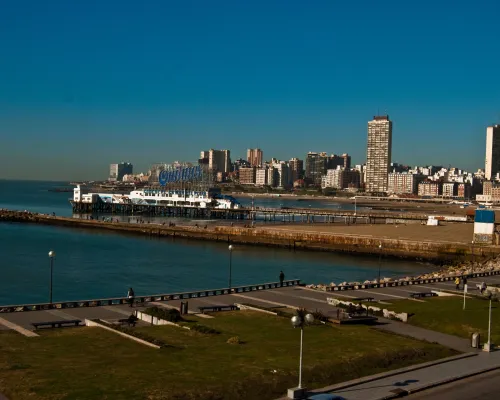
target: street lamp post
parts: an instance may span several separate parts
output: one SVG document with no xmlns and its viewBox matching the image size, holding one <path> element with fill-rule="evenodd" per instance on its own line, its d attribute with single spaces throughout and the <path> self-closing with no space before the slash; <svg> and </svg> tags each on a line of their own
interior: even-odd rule
<svg viewBox="0 0 500 400">
<path fill-rule="evenodd" d="M 305 392 L 305 388 L 302 387 L 302 372 L 303 350 L 303 339 L 304 329 L 305 325 L 314 323 L 314 317 L 311 313 L 300 312 L 299 310 L 298 315 L 291 318 L 291 322 L 294 328 L 299 327 L 301 331 L 300 336 L 300 344 L 299 367 L 299 380 L 297 388 L 289 389 L 288 393 L 288 397 L 293 399 L 301 397 Z"/>
<path fill-rule="evenodd" d="M 380 242 L 379 247 L 379 254 L 378 271 L 378 284 L 380 284 L 381 267 L 381 257 L 382 245 Z"/>
<path fill-rule="evenodd" d="M 229 294 L 231 293 L 232 279 L 232 256 L 233 246 L 231 245 L 228 246 L 229 254 L 229 290 Z"/>
<path fill-rule="evenodd" d="M 355 204 L 354 216 L 356 216 L 357 212 L 357 196 L 354 196 Z"/>
<path fill-rule="evenodd" d="M 488 331 L 488 340 L 486 344 L 484 346 L 484 350 L 489 352 L 493 350 L 493 346 L 491 343 L 491 332 L 492 312 L 492 301 L 494 296 L 492 292 L 488 291 L 484 294 L 489 297 L 489 310 Z"/>
<path fill-rule="evenodd" d="M 56 255 L 56 254 L 52 249 L 48 254 L 50 261 L 50 286 L 49 299 L 49 303 L 52 304 L 52 303 L 53 295 L 52 297 L 53 289 L 53 262 Z"/>
<path fill-rule="evenodd" d="M 474 245 L 475 243 L 473 239 L 471 243 L 472 245 L 472 249 L 471 247 L 472 253 L 472 275 L 474 272 L 475 257 L 474 250 Z"/>
</svg>

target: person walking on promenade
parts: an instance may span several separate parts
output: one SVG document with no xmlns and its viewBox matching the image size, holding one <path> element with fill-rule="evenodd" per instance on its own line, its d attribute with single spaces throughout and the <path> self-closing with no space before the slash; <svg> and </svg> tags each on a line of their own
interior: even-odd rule
<svg viewBox="0 0 500 400">
<path fill-rule="evenodd" d="M 131 307 L 133 307 L 133 306 L 135 295 L 134 291 L 132 287 L 130 287 L 127 294 L 128 299 L 130 308 Z"/>
<path fill-rule="evenodd" d="M 280 271 L 279 278 L 281 287 L 282 285 L 283 287 L 283 283 L 285 278 L 285 273 L 284 275 L 283 271 Z"/>
<path fill-rule="evenodd" d="M 455 280 L 456 290 L 459 290 L 460 288 L 460 278 L 458 277 L 457 276 Z"/>
</svg>

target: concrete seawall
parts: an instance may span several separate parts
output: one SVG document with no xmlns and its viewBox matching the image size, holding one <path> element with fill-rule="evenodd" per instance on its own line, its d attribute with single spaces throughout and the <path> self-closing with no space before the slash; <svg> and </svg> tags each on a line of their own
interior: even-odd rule
<svg viewBox="0 0 500 400">
<path fill-rule="evenodd" d="M 383 255 L 403 258 L 422 259 L 433 261 L 462 260 L 471 256 L 471 250 L 470 245 L 458 242 L 442 241 L 429 241 L 401 239 L 394 239 L 365 235 L 345 235 L 340 233 L 306 232 L 298 228 L 294 230 L 293 225 L 286 231 L 263 226 L 253 228 L 237 226 L 214 226 L 210 227 L 180 226 L 110 222 L 69 218 L 10 211 L 0 211 L 0 221 L 9 222 L 30 223 L 78 228 L 98 229 L 158 237 L 184 238 L 232 243 L 273 246 L 287 248 L 292 250 L 299 249 L 338 252 L 356 254 L 379 255 L 379 245 L 383 246 Z M 475 257 L 488 257 L 500 254 L 500 246 L 483 246 L 475 250 Z"/>
</svg>

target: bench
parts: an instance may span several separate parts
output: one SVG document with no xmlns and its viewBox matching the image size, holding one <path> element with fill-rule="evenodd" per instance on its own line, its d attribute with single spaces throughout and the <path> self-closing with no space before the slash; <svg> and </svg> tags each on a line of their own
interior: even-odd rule
<svg viewBox="0 0 500 400">
<path fill-rule="evenodd" d="M 81 322 L 81 320 L 61 320 L 59 321 L 39 322 L 35 322 L 30 325 L 34 326 L 36 330 L 37 329 L 41 327 L 45 326 L 53 328 L 58 327 L 75 325 L 73 326 L 79 326 Z"/>
<path fill-rule="evenodd" d="M 363 298 L 359 297 L 361 298 L 355 298 L 351 299 L 352 301 L 365 302 L 373 302 L 376 300 L 372 297 L 367 297 Z"/>
<path fill-rule="evenodd" d="M 237 306 L 233 305 L 213 305 L 211 306 L 206 306 L 198 307 L 199 311 L 203 314 L 208 311 L 216 312 L 217 311 L 232 311 L 240 309 Z"/>
<path fill-rule="evenodd" d="M 409 297 L 410 296 L 412 298 L 432 297 L 438 296 L 437 295 L 437 294 L 433 292 L 413 292 L 415 293 L 410 293 Z"/>
<path fill-rule="evenodd" d="M 130 328 L 130 326 L 135 327 L 135 326 L 137 322 L 138 318 L 134 316 L 132 316 L 128 318 L 119 319 L 118 322 L 119 324 L 123 325 L 127 324 Z"/>
</svg>

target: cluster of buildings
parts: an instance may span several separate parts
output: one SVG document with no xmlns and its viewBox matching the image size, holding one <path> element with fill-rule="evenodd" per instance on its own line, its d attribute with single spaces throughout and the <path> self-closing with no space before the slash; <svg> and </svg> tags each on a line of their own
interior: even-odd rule
<svg viewBox="0 0 500 400">
<path fill-rule="evenodd" d="M 326 191 L 332 190 L 361 191 L 375 195 L 386 196 L 432 198 L 437 197 L 471 200 L 477 195 L 477 200 L 487 202 L 500 202 L 500 125 L 495 125 L 487 128 L 485 169 L 472 173 L 457 168 L 438 166 L 419 166 L 411 167 L 392 162 L 392 122 L 387 115 L 374 117 L 368 124 L 366 164 L 351 165 L 351 156 L 345 152 L 339 155 L 322 152 L 308 152 L 303 160 L 296 157 L 286 160 L 279 160 L 275 158 L 265 161 L 263 151 L 258 148 L 247 150 L 246 158 L 232 161 L 230 150 L 219 150 L 213 149 L 201 151 L 199 159 L 195 163 L 181 162 L 153 164 L 149 172 L 145 174 L 134 175 L 132 164 L 124 162 L 110 165 L 110 181 L 141 182 L 157 183 L 160 170 L 193 166 L 197 164 L 203 166 L 210 179 L 214 182 L 287 189 L 307 187 L 320 188 Z"/>
</svg>

